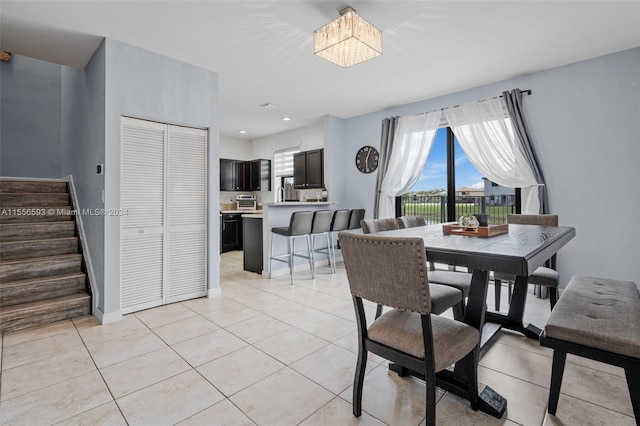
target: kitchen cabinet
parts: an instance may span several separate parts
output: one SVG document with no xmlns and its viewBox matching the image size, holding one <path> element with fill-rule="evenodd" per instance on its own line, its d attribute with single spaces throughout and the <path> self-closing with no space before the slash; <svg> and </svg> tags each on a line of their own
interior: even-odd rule
<svg viewBox="0 0 640 426">
<path fill-rule="evenodd" d="M 241 214 L 230 214 L 221 214 L 221 252 L 225 252 L 235 250 L 242 250 L 242 223 Z"/>
<path fill-rule="evenodd" d="M 236 186 L 235 190 L 239 191 L 243 191 L 248 190 L 249 185 L 249 181 L 248 177 L 249 171 L 248 162 L 244 161 L 237 161 L 236 166 Z"/>
<path fill-rule="evenodd" d="M 236 176 L 237 160 L 227 159 L 220 159 L 220 191 L 235 191 L 236 187 Z"/>
<path fill-rule="evenodd" d="M 243 268 L 244 270 L 261 274 L 263 269 L 263 250 L 262 227 L 262 217 L 250 216 L 243 217 Z"/>
<path fill-rule="evenodd" d="M 220 159 L 220 191 L 271 191 L 271 160 L 261 159 L 249 161 L 244 161 L 229 159 Z"/>
<path fill-rule="evenodd" d="M 271 160 L 259 159 L 249 162 L 249 190 L 254 191 L 271 191 Z"/>
<path fill-rule="evenodd" d="M 303 189 L 324 188 L 324 151 L 322 148 L 317 150 L 307 151 L 294 154 L 294 188 L 299 189 Z"/>
</svg>

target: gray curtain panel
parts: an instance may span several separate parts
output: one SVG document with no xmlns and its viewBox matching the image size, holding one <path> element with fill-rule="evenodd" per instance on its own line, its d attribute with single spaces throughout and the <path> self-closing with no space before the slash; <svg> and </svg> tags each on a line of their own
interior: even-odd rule
<svg viewBox="0 0 640 426">
<path fill-rule="evenodd" d="M 376 182 L 374 209 L 374 218 L 377 219 L 378 217 L 380 193 L 381 186 L 388 169 L 389 161 L 393 146 L 395 135 L 395 133 L 399 117 L 395 116 L 396 117 L 386 118 L 382 120 L 382 125 L 380 149 L 380 158 Z"/>
<path fill-rule="evenodd" d="M 544 177 L 537 158 L 523 113 L 522 108 L 522 92 L 517 88 L 510 91 L 506 91 L 501 94 L 506 102 L 508 112 L 514 127 L 514 134 L 521 146 L 523 154 L 527 160 L 535 174 L 537 182 L 543 186 L 539 186 L 540 214 L 549 214 L 549 205 Z"/>
</svg>

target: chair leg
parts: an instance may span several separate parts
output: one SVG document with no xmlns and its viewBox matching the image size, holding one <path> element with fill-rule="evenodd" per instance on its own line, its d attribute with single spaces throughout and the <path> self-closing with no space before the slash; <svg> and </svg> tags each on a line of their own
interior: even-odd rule
<svg viewBox="0 0 640 426">
<path fill-rule="evenodd" d="M 464 320 L 465 303 L 464 298 L 460 302 L 452 307 L 453 315 L 453 316 L 455 320 L 463 322 Z"/>
<path fill-rule="evenodd" d="M 502 286 L 501 280 L 496 279 L 494 280 L 495 294 L 495 310 L 499 312 L 500 311 L 501 293 L 501 284 Z"/>
<path fill-rule="evenodd" d="M 383 310 L 383 305 L 379 304 L 378 303 L 376 310 L 375 319 L 379 318 L 382 314 Z"/>
<path fill-rule="evenodd" d="M 335 266 L 332 261 L 332 257 L 331 252 L 332 254 L 331 245 L 331 240 L 328 232 L 324 235 L 326 236 L 327 244 L 327 253 L 330 270 L 331 273 L 335 273 Z"/>
<path fill-rule="evenodd" d="M 625 373 L 627 384 L 629 391 L 631 399 L 632 406 L 635 418 L 640 420 L 640 364 L 635 366 L 625 368 Z"/>
<path fill-rule="evenodd" d="M 314 263 L 313 252 L 312 239 L 310 234 L 307 234 L 306 236 L 308 251 L 309 262 L 311 271 L 312 279 L 316 279 L 315 272 L 315 267 Z"/>
<path fill-rule="evenodd" d="M 362 393 L 368 353 L 367 350 L 360 349 L 358 355 L 357 363 L 355 373 L 354 379 L 353 394 L 353 413 L 355 417 L 360 417 L 361 415 Z"/>
<path fill-rule="evenodd" d="M 549 394 L 548 411 L 549 414 L 555 415 L 557 408 L 562 380 L 566 358 L 566 352 L 562 351 L 558 349 L 554 349 L 553 357 L 551 381 Z"/>
<path fill-rule="evenodd" d="M 549 291 L 550 307 L 552 311 L 557 302 L 558 298 L 558 289 L 554 287 L 549 287 Z"/>
<path fill-rule="evenodd" d="M 272 268 L 273 248 L 273 242 L 274 236 L 273 231 L 270 235 L 270 241 L 269 260 L 269 271 L 268 278 L 271 279 L 272 275 Z"/>
<path fill-rule="evenodd" d="M 294 283 L 293 273 L 294 267 L 294 257 L 295 243 L 295 239 L 291 237 L 288 237 L 288 243 L 289 259 L 290 277 L 290 281 L 292 286 Z"/>
</svg>

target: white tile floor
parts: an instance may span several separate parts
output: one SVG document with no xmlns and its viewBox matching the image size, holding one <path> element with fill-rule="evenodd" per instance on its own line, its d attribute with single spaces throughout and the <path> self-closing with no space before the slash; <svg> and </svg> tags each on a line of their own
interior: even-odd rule
<svg viewBox="0 0 640 426">
<path fill-rule="evenodd" d="M 296 274 L 296 285 L 290 286 L 288 276 L 270 280 L 242 271 L 242 252 L 224 253 L 221 276 L 222 295 L 209 299 L 198 299 L 127 315 L 122 321 L 102 326 L 91 316 L 27 331 L 4 334 L 1 346 L 2 374 L 0 378 L 0 425 L 121 425 L 125 424 L 174 425 L 350 425 L 424 425 L 424 385 L 415 379 L 400 378 L 388 370 L 385 360 L 370 355 L 364 384 L 363 415 L 358 420 L 351 415 L 351 388 L 357 349 L 354 316 L 344 268 L 340 264 L 336 275 L 329 274 L 328 268 L 320 268 L 315 281 L 306 273 Z M 574 425 L 635 424 L 622 369 L 570 356 L 567 366 L 557 416 L 546 415 L 552 352 L 519 335 L 504 332 L 480 361 L 479 380 L 508 398 L 508 409 L 503 419 L 495 419 L 479 412 L 473 412 L 464 401 L 445 393 L 438 393 L 437 418 L 440 425 Z M 541 327 L 549 313 L 548 301 L 529 296 L 526 319 Z M 491 287 L 488 306 L 493 306 Z"/>
</svg>

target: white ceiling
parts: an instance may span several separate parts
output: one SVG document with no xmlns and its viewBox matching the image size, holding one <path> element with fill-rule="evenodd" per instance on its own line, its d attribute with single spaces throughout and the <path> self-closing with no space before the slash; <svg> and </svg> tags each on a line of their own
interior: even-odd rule
<svg viewBox="0 0 640 426">
<path fill-rule="evenodd" d="M 242 1 L 10 1 L 0 0 L 0 48 L 10 52 L 80 68 L 85 66 L 103 37 L 108 37 L 217 72 L 220 77 L 221 134 L 248 139 L 253 139 L 317 122 L 326 114 L 346 118 L 602 55 L 640 46 L 640 1 L 443 1 Z M 312 31 L 336 18 L 344 5 L 351 5 L 364 18 L 382 30 L 384 47 L 383 56 L 344 70 L 315 56 L 312 51 Z M 267 102 L 283 107 L 267 111 L 257 106 Z M 293 121 L 283 122 L 281 116 L 291 116 Z M 247 135 L 238 135 L 238 129 L 247 129 Z"/>
</svg>

